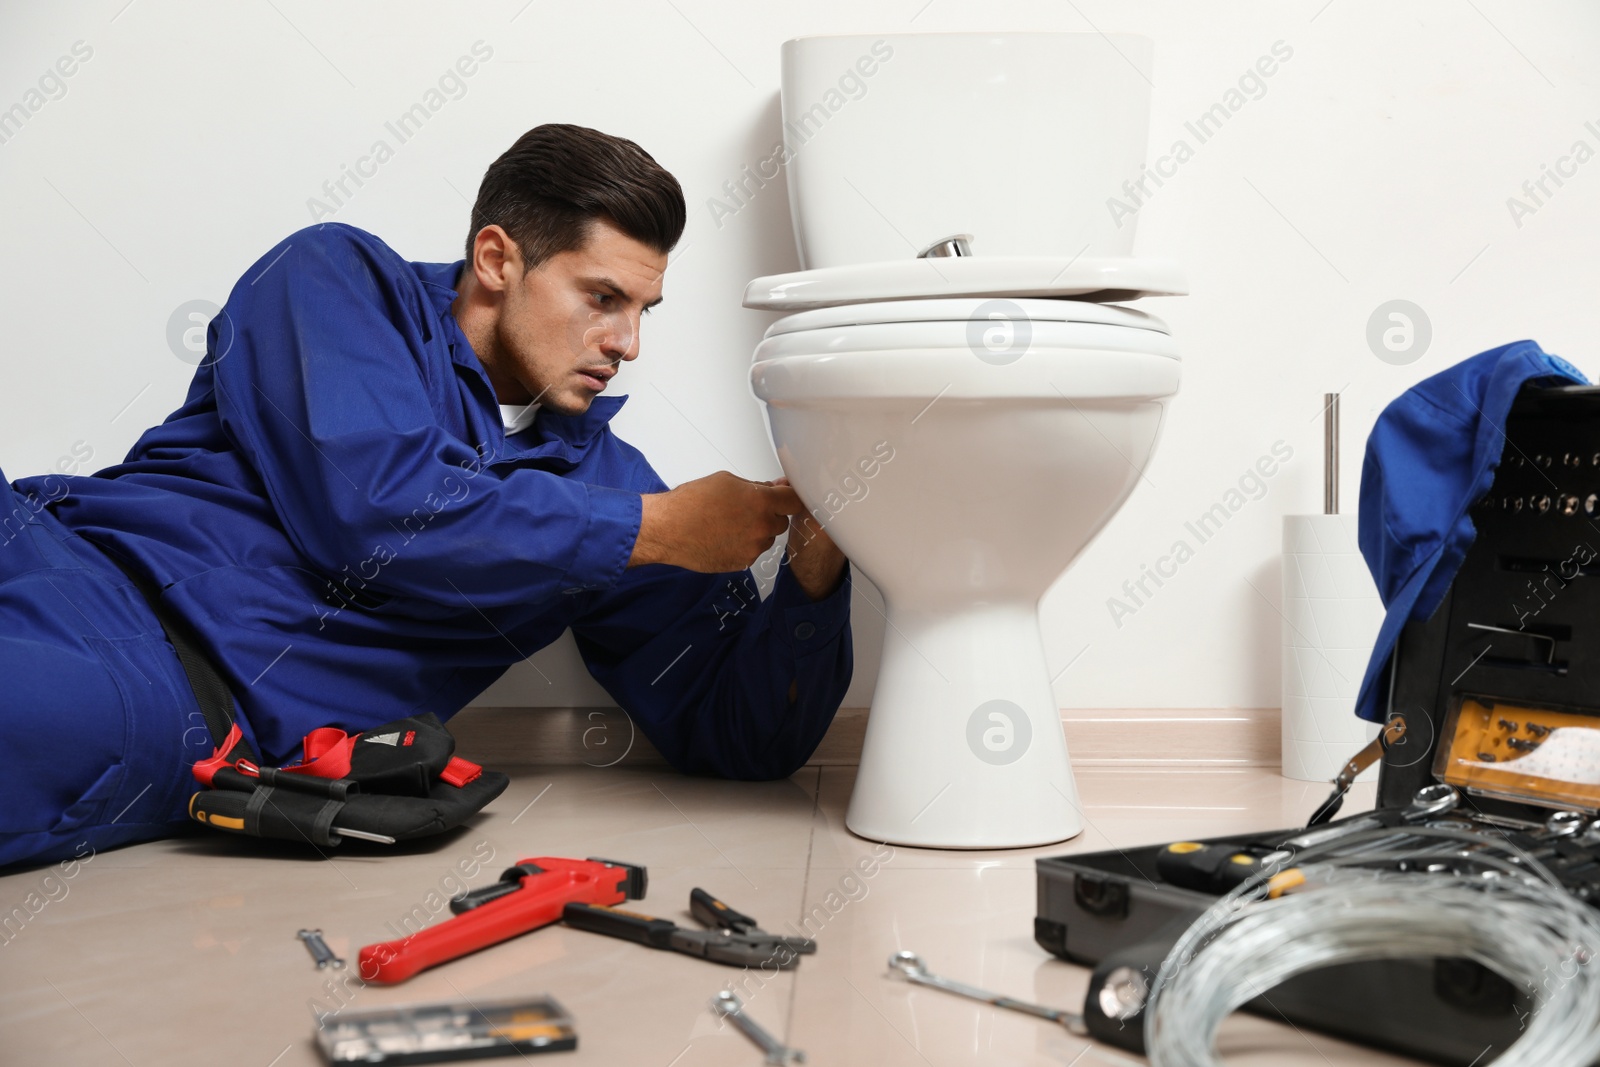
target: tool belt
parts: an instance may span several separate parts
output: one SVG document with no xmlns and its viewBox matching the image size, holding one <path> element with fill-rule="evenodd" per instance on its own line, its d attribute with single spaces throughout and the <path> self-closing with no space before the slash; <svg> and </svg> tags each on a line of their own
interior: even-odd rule
<svg viewBox="0 0 1600 1067">
<path fill-rule="evenodd" d="M 332 726 L 316 729 L 304 737 L 300 763 L 276 768 L 263 766 L 238 725 L 234 701 L 226 683 L 184 623 L 163 604 L 153 586 L 107 553 L 144 595 L 176 651 L 215 746 L 212 756 L 193 765 L 194 776 L 205 789 L 194 794 L 187 809 L 195 821 L 226 832 L 304 842 L 319 848 L 337 846 L 345 836 L 390 844 L 452 830 L 496 798 L 509 785 L 509 778 L 454 755 L 455 739 L 432 712 L 401 719 L 354 735 Z"/>
</svg>

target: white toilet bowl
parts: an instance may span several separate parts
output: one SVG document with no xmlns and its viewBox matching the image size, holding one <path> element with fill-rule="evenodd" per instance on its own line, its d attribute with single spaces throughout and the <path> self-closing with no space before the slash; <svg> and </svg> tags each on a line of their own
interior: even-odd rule
<svg viewBox="0 0 1600 1067">
<path fill-rule="evenodd" d="M 801 312 L 775 322 L 755 352 L 751 389 L 766 406 L 773 442 L 786 475 L 846 555 L 878 586 L 886 602 L 885 646 L 847 826 L 865 838 L 929 848 L 1017 847 L 1061 841 L 1081 831 L 1082 821 L 1039 627 L 1037 602 L 1134 489 L 1159 437 L 1164 402 L 1179 386 L 1177 351 L 1160 320 L 1132 309 L 1083 301 L 978 297 L 860 303 Z"/>
<path fill-rule="evenodd" d="M 1090 33 L 932 33 L 803 37 L 782 46 L 782 162 L 801 270 L 752 280 L 743 305 L 783 313 L 756 350 L 752 379 L 785 474 L 850 559 L 885 595 L 885 645 L 847 825 L 865 838 L 931 847 L 983 848 L 1046 844 L 1078 834 L 1082 822 L 1038 622 L 1037 602 L 1133 490 L 1157 441 L 1165 399 L 1178 389 L 1177 351 L 1158 319 L 1108 302 L 1187 291 L 1174 263 L 1133 256 L 1136 218 L 1108 210 L 1108 199 L 1144 176 L 1152 49 L 1148 39 Z M 773 176 L 746 170 L 739 187 L 747 192 Z"/>
</svg>

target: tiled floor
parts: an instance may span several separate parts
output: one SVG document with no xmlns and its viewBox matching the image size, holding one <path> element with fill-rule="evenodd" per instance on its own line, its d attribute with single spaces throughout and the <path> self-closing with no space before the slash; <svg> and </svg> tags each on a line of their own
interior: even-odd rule
<svg viewBox="0 0 1600 1067">
<path fill-rule="evenodd" d="M 754 1045 L 713 1018 L 706 1002 L 739 971 L 559 926 L 539 931 L 428 972 L 396 987 L 345 985 L 316 970 L 294 931 L 317 926 L 352 966 L 361 945 L 391 938 L 407 914 L 447 916 L 442 904 L 464 867 L 482 885 L 517 858 L 541 855 L 602 856 L 648 865 L 651 889 L 638 909 L 688 924 L 687 893 L 701 885 L 780 932 L 809 912 L 820 949 L 795 972 L 743 981 L 750 1015 L 807 1053 L 809 1064 L 1080 1064 L 1138 1062 L 1042 1021 L 885 978 L 885 961 L 896 949 L 916 949 L 935 971 L 1036 1002 L 1079 1006 L 1088 972 L 1050 958 L 1031 939 L 1035 856 L 1300 824 L 1325 787 L 1288 781 L 1267 769 L 1195 771 L 1080 770 L 1079 781 L 1089 828 L 1066 846 L 988 853 L 897 849 L 866 879 L 852 874 L 852 863 L 879 847 L 851 836 L 842 825 L 854 769 L 807 769 L 787 782 L 748 784 L 684 778 L 650 768 L 569 768 L 522 772 L 478 824 L 440 843 L 404 854 L 352 850 L 325 861 L 293 851 L 266 856 L 259 844 L 217 836 L 159 842 L 100 854 L 49 890 L 50 902 L 0 949 L 0 1063 L 8 1065 L 183 1065 L 271 1067 L 321 1063 L 313 1038 L 316 1009 L 552 993 L 574 1014 L 580 1049 L 550 1061 L 677 1067 L 759 1064 Z M 1394 1064 L 1404 1062 L 1247 1015 L 1225 1024 L 1221 1049 L 1231 1065 Z M 42 886 L 50 868 L 0 878 L 0 903 L 6 911 Z M 1371 804 L 1371 787 L 1358 786 L 1348 810 Z"/>
</svg>

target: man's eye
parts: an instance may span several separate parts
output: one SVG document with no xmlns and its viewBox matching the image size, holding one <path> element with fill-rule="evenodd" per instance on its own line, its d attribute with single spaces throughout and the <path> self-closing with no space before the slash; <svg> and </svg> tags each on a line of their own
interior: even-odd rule
<svg viewBox="0 0 1600 1067">
<path fill-rule="evenodd" d="M 612 294 L 595 292 L 591 294 L 603 307 L 607 301 L 612 299 Z"/>
</svg>

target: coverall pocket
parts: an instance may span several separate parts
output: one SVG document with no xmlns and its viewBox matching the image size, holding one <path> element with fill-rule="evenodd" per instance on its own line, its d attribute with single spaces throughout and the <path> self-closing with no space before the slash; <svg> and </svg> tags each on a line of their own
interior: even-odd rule
<svg viewBox="0 0 1600 1067">
<path fill-rule="evenodd" d="M 105 670 L 86 669 L 77 684 L 67 686 L 61 715 L 65 794 L 58 802 L 58 814 L 41 841 L 34 842 L 34 858 L 55 858 L 88 845 L 97 850 L 165 836 L 184 823 L 186 764 L 182 738 L 185 713 L 195 709 L 175 687 L 182 679 L 175 653 L 161 634 L 146 633 L 127 638 L 83 637 Z"/>
<path fill-rule="evenodd" d="M 47 829 L 54 836 L 65 835 L 79 829 L 98 826 L 110 821 L 118 812 L 113 803 L 120 794 L 123 782 L 127 779 L 126 764 L 119 761 L 107 769 L 78 800 L 62 811 L 55 824 Z"/>
<path fill-rule="evenodd" d="M 150 692 L 160 687 L 154 665 L 139 666 L 140 657 L 149 657 L 147 636 L 114 639 L 85 634 L 82 639 L 95 653 L 114 685 L 115 699 L 109 699 L 112 690 L 102 684 L 93 687 L 94 698 L 81 701 L 71 714 L 72 728 L 65 742 L 77 750 L 75 760 L 85 781 L 96 765 L 104 768 L 75 801 L 66 806 L 51 831 L 58 834 L 111 821 L 121 808 L 115 805 L 128 783 L 129 756 L 139 740 L 133 709 L 141 695 L 148 703 Z"/>
<path fill-rule="evenodd" d="M 178 676 L 176 652 L 161 633 L 149 633 L 127 638 L 84 637 L 104 664 L 122 698 L 120 709 L 106 709 L 101 717 L 106 733 L 113 732 L 113 718 L 121 722 L 121 744 L 116 748 L 120 757 L 66 815 L 85 815 L 87 825 L 115 825 L 131 832 L 139 825 L 164 824 L 183 818 L 183 812 L 172 809 L 175 784 L 184 778 L 188 763 L 209 753 L 209 738 L 189 738 L 184 731 L 186 716 L 204 721 L 193 706 L 192 694 L 173 688 L 185 680 Z"/>
</svg>

